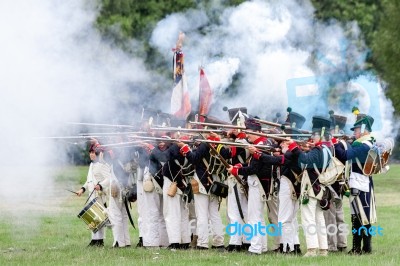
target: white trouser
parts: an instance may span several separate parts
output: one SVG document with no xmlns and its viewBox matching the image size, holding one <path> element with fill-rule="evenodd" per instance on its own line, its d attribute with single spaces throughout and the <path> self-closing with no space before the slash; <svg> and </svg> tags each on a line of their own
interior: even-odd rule
<svg viewBox="0 0 400 266">
<path fill-rule="evenodd" d="M 274 224 L 276 227 L 274 228 L 278 228 L 278 197 L 276 196 L 272 196 L 272 199 L 267 201 L 266 203 L 268 210 L 268 220 L 270 224 Z M 281 236 L 279 235 L 273 237 L 273 247 L 269 248 L 272 250 L 279 248 L 281 240 Z M 271 231 L 272 233 L 272 228 Z"/>
<path fill-rule="evenodd" d="M 118 247 L 124 247 L 131 244 L 129 229 L 128 215 L 124 203 L 120 197 L 110 197 L 109 205 L 109 218 L 112 225 L 112 229 L 114 240 L 113 246 L 118 242 Z"/>
<path fill-rule="evenodd" d="M 328 243 L 328 247 L 330 251 L 337 251 L 337 247 L 347 247 L 347 235 L 342 231 L 346 226 L 344 222 L 344 216 L 342 200 L 334 201 L 333 199 L 331 202 L 330 208 L 324 212 L 325 223 L 327 227 L 327 231 L 329 234 L 327 235 Z M 336 235 L 334 233 L 336 229 Z"/>
<path fill-rule="evenodd" d="M 98 240 L 105 239 L 105 226 L 104 226 L 95 233 L 91 233 L 93 241 L 94 240 Z M 88 201 L 90 202 L 97 196 L 97 202 L 104 206 L 104 203 L 106 203 L 106 198 L 103 192 L 102 196 L 98 196 L 96 192 L 92 194 L 96 194 L 96 195 L 92 195 Z M 109 210 L 107 207 L 107 212 L 109 212 Z"/>
<path fill-rule="evenodd" d="M 197 235 L 197 222 L 195 208 L 194 200 L 192 200 L 191 203 L 188 204 L 189 212 L 189 222 L 190 234 Z"/>
<path fill-rule="evenodd" d="M 229 191 L 227 199 L 227 213 L 228 223 L 233 224 L 237 223 L 241 225 L 241 229 L 247 219 L 247 215 L 248 201 L 240 186 L 236 182 L 229 179 L 228 183 L 229 185 Z M 242 245 L 242 243 L 250 243 L 250 240 L 246 240 L 246 236 L 235 234 L 230 236 L 229 245 Z M 235 185 L 238 193 L 238 197 L 244 219 L 244 221 L 241 217 L 236 197 L 235 192 Z"/>
<path fill-rule="evenodd" d="M 170 244 L 175 243 L 179 243 L 186 244 L 191 242 L 189 226 L 189 212 L 188 208 L 185 208 L 185 204 L 182 200 L 182 196 L 177 193 L 174 197 L 168 196 L 168 191 L 170 186 L 172 182 L 166 177 L 164 177 L 163 192 L 163 213 L 165 221 L 169 242 Z"/>
<path fill-rule="evenodd" d="M 144 231 L 145 230 L 142 217 L 143 209 L 146 209 L 143 198 L 144 197 L 143 184 L 143 180 L 138 180 L 137 183 L 137 204 L 138 220 L 137 218 L 138 223 L 139 237 L 143 237 Z M 139 169 L 138 167 L 138 171 L 139 173 Z"/>
<path fill-rule="evenodd" d="M 144 194 L 143 188 L 144 168 L 138 167 L 137 170 L 137 204 L 138 220 L 137 218 L 138 223 L 139 237 L 142 237 L 144 228 L 143 227 L 142 216 L 141 218 L 142 211 L 145 207 L 143 204 L 143 192 Z"/>
<path fill-rule="evenodd" d="M 163 214 L 163 202 L 162 204 L 163 196 L 154 190 L 151 192 L 144 192 L 143 201 L 146 208 L 142 210 L 142 216 L 143 226 L 145 229 L 143 235 L 143 246 L 147 247 L 151 247 L 168 246 L 168 236 L 166 231 L 166 227 Z"/>
<path fill-rule="evenodd" d="M 196 216 L 197 220 L 197 229 L 198 235 L 197 246 L 202 247 L 208 248 L 209 238 L 210 233 L 209 230 L 209 220 L 211 224 L 213 238 L 212 245 L 216 247 L 224 246 L 224 242 L 223 227 L 221 217 L 218 210 L 218 205 L 219 205 L 217 197 L 201 194 L 194 194 Z"/>
<path fill-rule="evenodd" d="M 318 200 L 310 197 L 308 204 L 301 204 L 301 213 L 303 230 L 305 234 L 307 249 L 317 248 L 320 249 L 328 249 L 327 236 L 325 221 L 322 208 L 321 210 Z"/>
<path fill-rule="evenodd" d="M 248 219 L 247 223 L 253 227 L 253 232 L 256 225 L 260 224 L 265 227 L 264 212 L 264 203 L 261 197 L 260 189 L 262 189 L 261 184 L 257 176 L 253 175 L 248 177 L 249 190 L 248 207 Z M 266 235 L 262 235 L 255 231 L 252 237 L 250 243 L 249 251 L 253 253 L 261 254 L 263 252 L 267 251 L 267 239 Z"/>
<path fill-rule="evenodd" d="M 291 182 L 286 177 L 282 176 L 280 180 L 279 201 L 279 212 L 278 217 L 280 222 L 282 226 L 282 231 L 281 242 L 283 245 L 283 251 L 285 252 L 294 251 L 294 244 L 299 244 L 298 228 L 297 219 L 297 212 L 299 208 L 299 202 L 292 198 Z M 287 245 L 289 245 L 289 250 L 287 250 Z"/>
</svg>

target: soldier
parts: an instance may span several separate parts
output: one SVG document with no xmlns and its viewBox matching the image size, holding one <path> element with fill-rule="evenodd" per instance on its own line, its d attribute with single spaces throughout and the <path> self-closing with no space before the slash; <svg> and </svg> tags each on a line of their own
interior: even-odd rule
<svg viewBox="0 0 400 266">
<path fill-rule="evenodd" d="M 191 150 L 188 145 L 179 142 L 180 151 L 195 167 L 195 173 L 193 178 L 196 180 L 199 185 L 199 193 L 194 194 L 196 216 L 197 222 L 197 231 L 198 235 L 197 244 L 197 249 L 208 249 L 209 235 L 209 222 L 210 220 L 213 232 L 213 239 L 212 248 L 224 250 L 224 241 L 222 221 L 218 210 L 219 208 L 219 203 L 218 196 L 209 193 L 213 181 L 223 181 L 225 168 L 217 156 L 212 151 L 206 143 L 201 143 L 196 150 Z M 220 145 L 216 148 L 224 158 L 231 158 L 231 153 L 229 148 L 225 148 Z M 216 141 L 220 140 L 218 136 L 212 133 L 213 134 L 209 134 L 208 139 Z"/>
<path fill-rule="evenodd" d="M 319 174 L 327 167 L 326 162 L 331 158 L 325 158 L 323 147 L 331 149 L 330 135 L 328 131 L 330 126 L 330 120 L 326 118 L 318 116 L 314 116 L 312 121 L 313 125 L 313 134 L 312 139 L 314 146 L 309 152 L 304 153 L 292 139 L 288 149 L 294 156 L 298 156 L 298 163 L 307 165 L 302 177 L 301 190 L 302 199 L 301 210 L 302 223 L 306 238 L 307 250 L 305 257 L 316 256 L 319 249 L 319 256 L 328 256 L 328 251 L 327 236 L 325 222 L 321 207 L 326 205 L 327 201 L 323 196 L 325 188 L 318 180 Z"/>
<path fill-rule="evenodd" d="M 241 175 L 248 176 L 249 191 L 248 206 L 248 224 L 254 225 L 258 223 L 265 227 L 264 212 L 264 202 L 266 202 L 269 209 L 268 217 L 271 223 L 271 214 L 274 210 L 277 211 L 277 207 L 274 203 L 272 198 L 273 186 L 273 182 L 272 165 L 279 165 L 283 163 L 284 157 L 282 156 L 279 157 L 269 156 L 267 163 L 262 163 L 257 159 L 263 154 L 251 148 L 252 156 L 256 159 L 250 159 L 249 164 L 238 164 L 228 169 L 230 173 L 236 176 Z M 251 237 L 251 244 L 248 250 L 249 254 L 260 254 L 267 251 L 267 239 L 265 235 L 256 234 Z M 259 137 L 258 135 L 247 133 L 247 138 L 250 144 L 266 144 L 268 140 L 264 137 Z M 253 119 L 247 119 L 245 125 L 248 130 L 256 132 L 261 132 L 261 125 Z M 277 225 L 277 213 L 275 224 Z"/>
<path fill-rule="evenodd" d="M 170 249 L 188 249 L 191 241 L 189 226 L 189 210 L 183 200 L 183 192 L 188 185 L 183 172 L 185 168 L 190 167 L 190 163 L 187 158 L 180 153 L 180 147 L 174 142 L 163 154 L 165 163 L 162 169 L 164 179 L 163 190 L 163 213 L 166 225 L 167 232 L 170 245 L 169 246 Z M 182 120 L 182 125 L 184 125 L 186 121 Z"/>
<path fill-rule="evenodd" d="M 79 197 L 87 190 L 94 193 L 90 196 L 89 201 L 97 198 L 98 202 L 106 207 L 107 195 L 107 191 L 110 181 L 111 169 L 111 165 L 107 163 L 104 159 L 104 150 L 96 140 L 95 140 L 90 147 L 89 152 L 91 161 L 92 161 L 89 167 L 89 171 L 87 176 L 87 180 L 83 186 L 76 193 Z M 88 246 L 104 246 L 104 226 L 95 233 L 92 232 L 92 239 Z"/>
<path fill-rule="evenodd" d="M 339 179 L 335 183 L 328 187 L 331 195 L 331 200 L 329 209 L 324 212 L 324 216 L 326 225 L 335 225 L 336 230 L 336 234 L 329 233 L 329 228 L 327 228 L 328 232 L 327 236 L 328 242 L 328 252 L 341 252 L 346 251 L 347 245 L 347 235 L 343 233 L 343 231 L 346 225 L 345 223 L 343 207 L 344 179 Z M 347 118 L 343 116 L 335 115 L 332 110 L 330 113 L 331 117 L 331 134 L 337 134 L 344 133 L 344 128 L 346 124 Z M 337 144 L 342 146 L 342 143 L 339 144 L 336 138 L 332 138 L 332 143 L 336 145 Z M 347 162 L 343 159 L 342 162 L 344 164 Z"/>
<path fill-rule="evenodd" d="M 369 134 L 371 133 L 374 120 L 371 116 L 360 114 L 352 129 L 354 132 L 355 141 L 351 145 L 347 145 L 347 151 L 343 145 L 336 145 L 336 154 L 339 159 L 344 161 L 347 160 L 352 160 L 352 167 L 350 175 L 349 183 L 351 191 L 350 201 L 351 205 L 351 216 L 353 235 L 353 243 L 352 248 L 348 253 L 359 255 L 372 252 L 371 239 L 372 238 L 368 231 L 371 226 L 371 224 L 377 222 L 376 212 L 376 208 L 374 192 L 373 180 L 371 175 L 366 175 L 363 170 L 366 164 L 368 164 L 368 154 L 375 141 L 375 139 Z M 360 227 L 366 228 L 361 230 Z M 364 245 L 361 247 L 361 242 Z"/>
<path fill-rule="evenodd" d="M 109 218 L 112 225 L 112 229 L 114 238 L 113 247 L 127 247 L 131 246 L 131 241 L 130 237 L 128 219 L 130 214 L 129 212 L 127 200 L 124 194 L 127 188 L 134 184 L 126 165 L 130 160 L 128 151 L 118 151 L 118 150 L 113 153 L 112 168 L 110 183 Z"/>
<path fill-rule="evenodd" d="M 238 176 L 236 179 L 232 174 L 228 178 L 229 191 L 227 199 L 227 217 L 230 224 L 239 224 L 243 226 L 247 220 L 247 214 L 248 200 L 245 194 L 244 189 L 245 189 L 241 183 L 243 182 L 247 182 L 247 176 Z M 230 236 L 229 244 L 227 248 L 227 252 L 246 250 L 250 247 L 250 241 L 245 237 L 239 234 L 235 234 Z M 247 149 L 241 147 L 237 147 L 231 146 L 235 151 L 232 155 L 232 159 L 231 161 L 232 165 L 245 164 L 247 159 L 250 155 Z M 236 142 L 245 144 L 248 143 L 245 138 L 247 134 L 233 130 L 228 135 L 234 136 Z M 237 178 L 238 178 L 244 181 L 238 182 Z"/>
<path fill-rule="evenodd" d="M 149 164 L 145 167 L 143 183 L 143 202 L 147 209 L 143 209 L 143 225 L 145 228 L 143 236 L 143 247 L 157 247 L 168 246 L 168 238 L 163 212 L 163 183 L 164 181 L 162 173 L 162 167 L 165 162 L 163 154 L 169 147 L 168 142 L 160 140 L 154 148 L 151 144 L 146 144 L 151 151 L 149 158 Z M 168 139 L 168 136 L 161 136 L 164 138 Z"/>
</svg>

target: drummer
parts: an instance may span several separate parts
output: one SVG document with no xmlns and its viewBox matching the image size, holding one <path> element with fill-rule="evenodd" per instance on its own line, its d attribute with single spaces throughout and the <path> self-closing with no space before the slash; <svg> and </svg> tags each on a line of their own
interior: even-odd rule
<svg viewBox="0 0 400 266">
<path fill-rule="evenodd" d="M 89 202 L 96 197 L 98 202 L 106 207 L 106 198 L 107 192 L 106 192 L 111 174 L 111 165 L 106 162 L 109 155 L 100 145 L 95 139 L 91 145 L 89 151 L 90 158 L 92 162 L 90 164 L 86 183 L 76 192 L 79 197 L 87 190 L 90 194 Z M 91 241 L 88 246 L 104 246 L 104 226 L 95 233 L 92 232 L 92 236 Z"/>
</svg>

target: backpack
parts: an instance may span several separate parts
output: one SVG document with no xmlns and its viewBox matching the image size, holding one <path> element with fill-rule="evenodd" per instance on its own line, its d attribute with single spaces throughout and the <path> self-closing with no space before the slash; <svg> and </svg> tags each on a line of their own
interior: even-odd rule
<svg viewBox="0 0 400 266">
<path fill-rule="evenodd" d="M 345 166 L 342 162 L 332 155 L 332 154 L 329 148 L 323 145 L 322 147 L 323 155 L 323 165 L 322 170 L 323 171 L 319 172 L 314 162 L 313 166 L 315 170 L 318 174 L 318 179 L 320 184 L 327 186 L 331 185 L 336 182 L 337 178 L 342 174 L 345 168 Z"/>
</svg>

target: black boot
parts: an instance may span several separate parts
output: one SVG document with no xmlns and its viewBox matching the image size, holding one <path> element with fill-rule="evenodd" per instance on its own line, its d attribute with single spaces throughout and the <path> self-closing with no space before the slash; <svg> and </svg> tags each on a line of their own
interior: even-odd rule
<svg viewBox="0 0 400 266">
<path fill-rule="evenodd" d="M 294 244 L 294 254 L 297 255 L 301 255 L 302 253 L 300 248 L 300 244 Z"/>
<path fill-rule="evenodd" d="M 139 237 L 139 241 L 136 246 L 137 247 L 143 247 L 143 238 L 141 237 Z"/>
<path fill-rule="evenodd" d="M 363 244 L 362 253 L 364 253 L 368 254 L 372 253 L 372 247 L 371 240 L 372 242 L 372 237 L 373 236 L 369 235 L 369 227 L 370 229 L 371 225 L 367 225 L 365 226 L 368 230 L 367 232 L 363 232 L 362 236 Z"/>
<path fill-rule="evenodd" d="M 361 224 L 357 216 L 356 215 L 352 215 L 351 218 L 352 224 L 353 240 L 352 249 L 347 253 L 350 254 L 357 255 L 361 255 L 361 244 L 362 238 L 359 234 L 358 230 L 361 225 Z"/>
<path fill-rule="evenodd" d="M 90 243 L 89 242 L 88 247 L 94 246 L 98 246 L 97 245 L 98 240 L 96 240 L 92 239 Z"/>
</svg>

